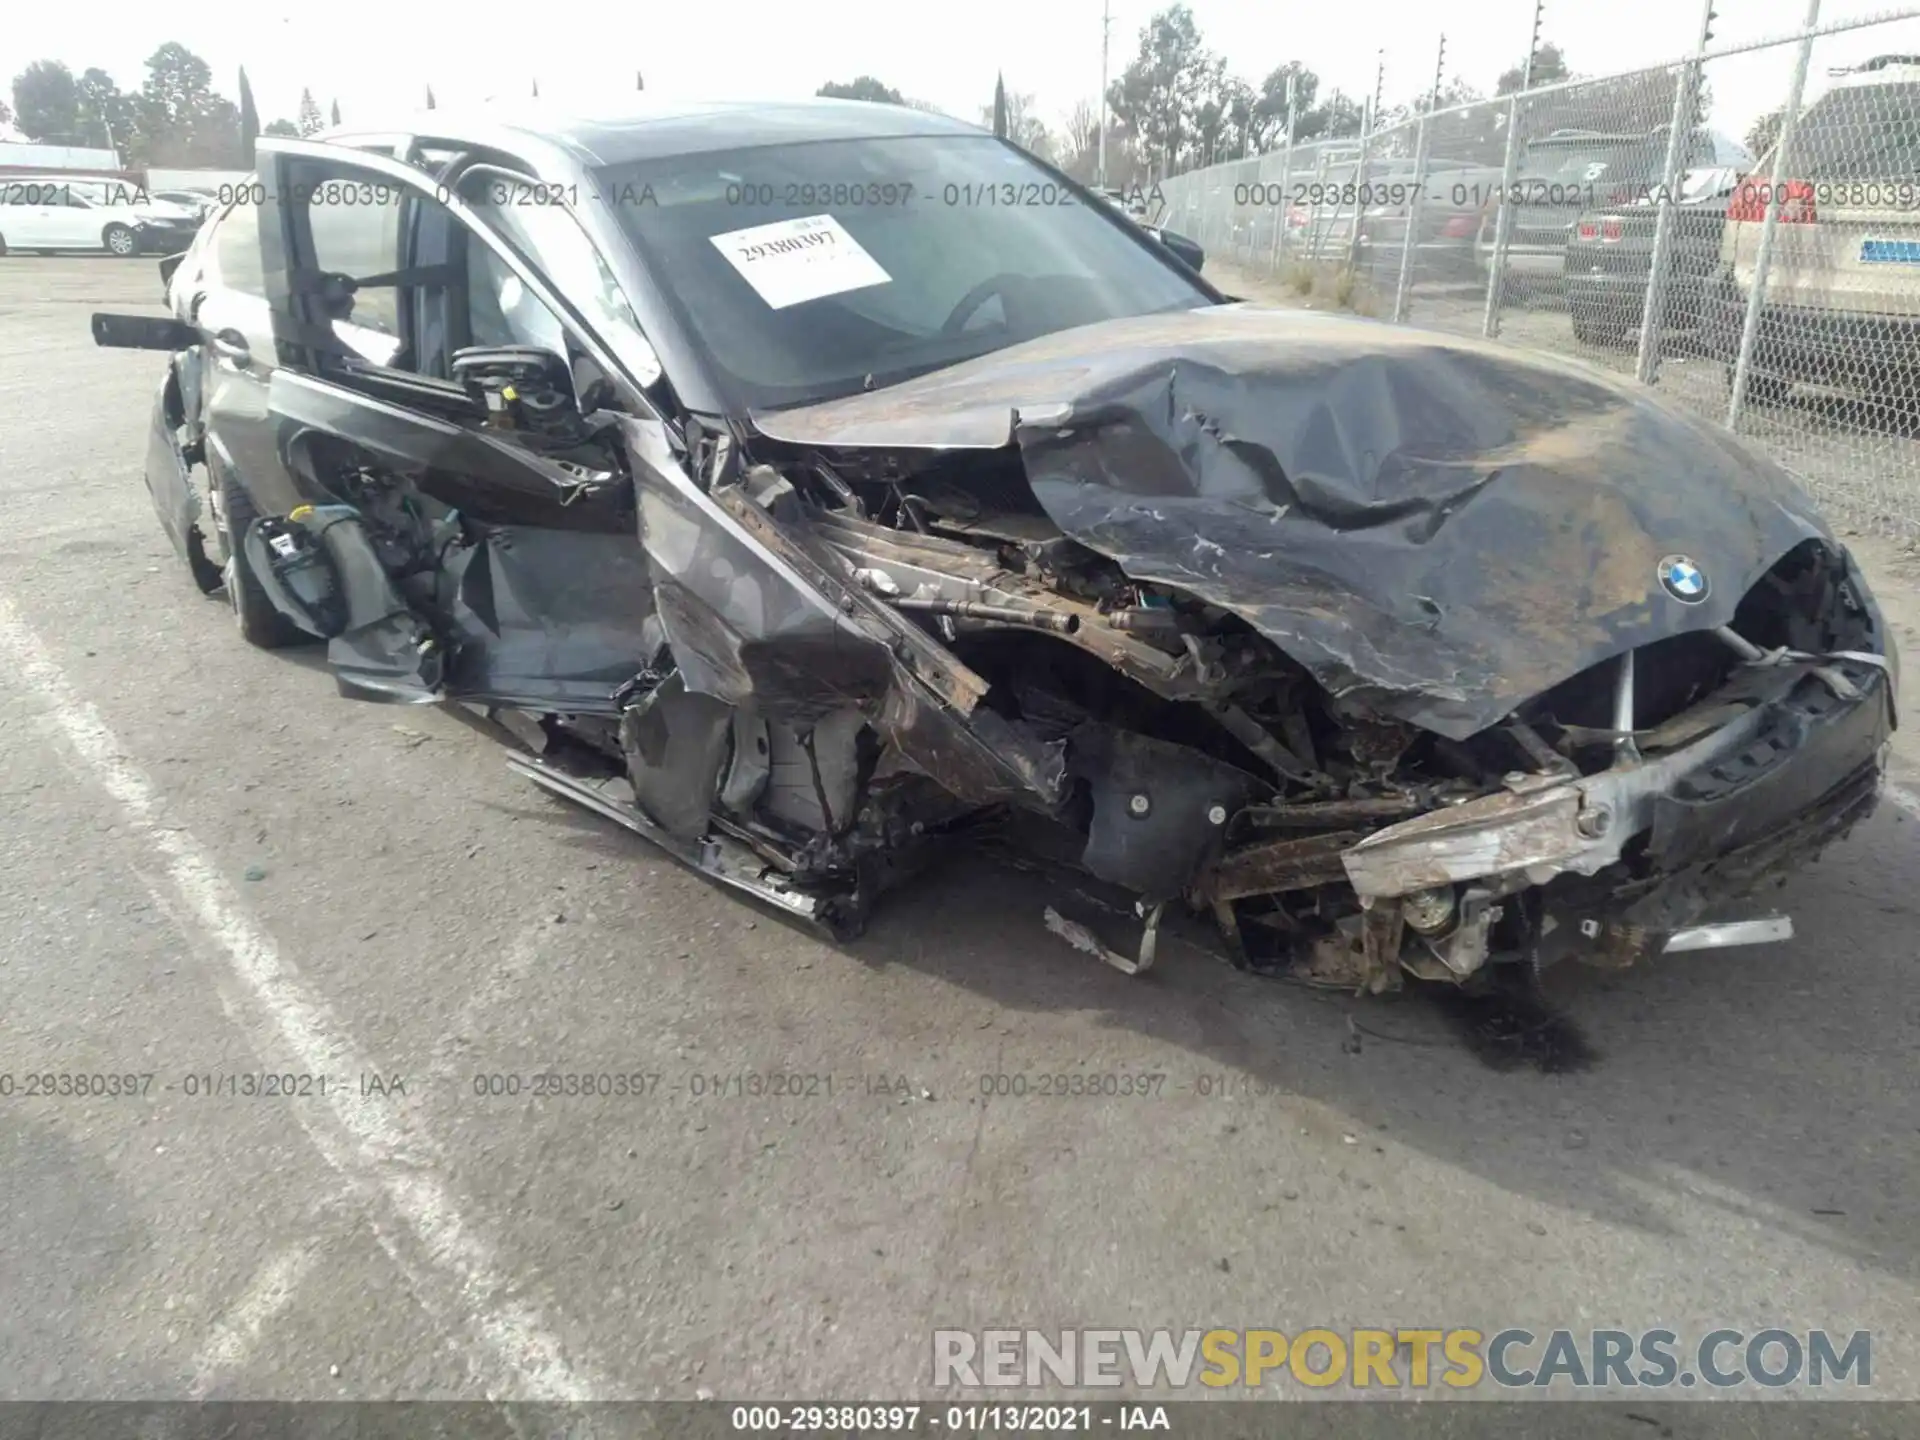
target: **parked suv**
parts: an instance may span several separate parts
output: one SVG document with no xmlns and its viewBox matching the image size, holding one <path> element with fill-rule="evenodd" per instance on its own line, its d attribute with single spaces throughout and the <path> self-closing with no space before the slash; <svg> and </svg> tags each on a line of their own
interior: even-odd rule
<svg viewBox="0 0 1920 1440">
<path fill-rule="evenodd" d="M 1646 291 L 1651 275 L 1658 219 L 1655 197 L 1651 192 L 1633 202 L 1585 212 L 1578 219 L 1565 251 L 1564 290 L 1575 338 L 1585 344 L 1616 345 L 1628 343 L 1643 324 Z M 1736 167 L 1714 165 L 1687 169 L 1676 194 L 1663 307 L 1663 332 L 1670 340 L 1697 330 L 1705 290 L 1718 268 L 1726 210 L 1743 174 Z"/>
<path fill-rule="evenodd" d="M 1914 399 L 1920 359 L 1920 56 L 1884 56 L 1845 74 L 1800 116 L 1793 138 L 1752 362 L 1748 398 L 1763 403 L 1783 398 L 1795 383 L 1831 385 L 1900 404 Z M 1715 345 L 1731 367 L 1753 285 L 1774 160 L 1771 150 L 1737 188 L 1730 205 L 1720 254 L 1721 270 L 1710 294 Z"/>
<path fill-rule="evenodd" d="M 155 198 L 134 182 L 110 177 L 18 174 L 0 178 L 0 255 L 13 251 L 105 250 L 120 257 L 146 253 L 175 253 L 185 250 L 199 227 L 201 216 L 192 209 Z"/>
<path fill-rule="evenodd" d="M 1514 290 L 1560 290 L 1565 272 L 1565 252 L 1583 212 L 1631 202 L 1653 193 L 1661 182 L 1668 144 L 1669 126 L 1642 134 L 1613 134 L 1583 131 L 1560 131 L 1525 143 L 1515 183 L 1506 266 L 1507 285 Z M 1682 160 L 1683 169 L 1751 166 L 1751 153 L 1725 135 L 1703 128 L 1694 131 Z M 1499 210 L 1499 184 L 1491 185 L 1476 246 L 1482 270 L 1490 275 Z"/>
</svg>

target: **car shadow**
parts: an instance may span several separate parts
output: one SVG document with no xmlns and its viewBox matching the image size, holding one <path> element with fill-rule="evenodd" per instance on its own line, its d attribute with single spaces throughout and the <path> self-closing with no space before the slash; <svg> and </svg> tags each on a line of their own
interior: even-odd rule
<svg viewBox="0 0 1920 1440">
<path fill-rule="evenodd" d="M 1494 1072 L 1477 1059 L 1430 989 L 1364 999 L 1243 973 L 1182 934 L 1149 974 L 1129 978 L 1072 949 L 1043 929 L 1041 915 L 1060 887 L 966 852 L 881 904 L 866 935 L 846 950 L 875 969 L 902 965 L 1017 1011 L 1096 1011 L 1099 1024 L 1190 1054 L 1204 1069 L 1239 1071 L 1268 1093 L 1317 1101 L 1350 1116 L 1355 1131 L 1381 1128 L 1443 1162 L 1553 1206 L 1656 1233 L 1678 1234 L 1674 1211 L 1699 1204 L 1908 1275 L 1920 1270 L 1920 1214 L 1906 1173 L 1920 1136 L 1911 1060 L 1920 1031 L 1909 930 L 1920 910 L 1910 875 L 1920 837 L 1903 816 L 1882 814 L 1749 913 L 1780 907 L 1797 916 L 1800 937 L 1788 944 L 1694 953 L 1619 973 L 1565 965 L 1545 976 L 1545 994 L 1594 1045 L 1598 1061 L 1582 1073 Z"/>
<path fill-rule="evenodd" d="M 1542 995 L 1594 1051 L 1593 1064 L 1569 1073 L 1490 1069 L 1452 1018 L 1451 991 L 1421 986 L 1380 997 L 1359 997 L 1235 970 L 1197 921 L 1170 920 L 1152 970 L 1128 977 L 1051 935 L 1041 919 L 1049 904 L 1065 909 L 1079 887 L 962 845 L 878 904 L 866 933 L 841 951 L 876 971 L 898 966 L 973 993 L 1010 1012 L 1076 1016 L 1140 1038 L 1142 1055 L 1181 1051 L 1203 1072 L 1242 1077 L 1255 1093 L 1329 1106 L 1358 1134 L 1378 1129 L 1446 1164 L 1553 1207 L 1675 1238 L 1695 1227 L 1677 1213 L 1707 1206 L 1735 1223 L 1849 1255 L 1879 1269 L 1920 1275 L 1920 1210 L 1908 1174 L 1920 1134 L 1920 1078 L 1912 1064 L 1920 1033 L 1911 932 L 1920 916 L 1920 828 L 1886 806 L 1822 859 L 1737 907 L 1737 914 L 1791 913 L 1798 937 L 1783 944 L 1689 953 L 1620 972 L 1564 964 L 1543 976 Z M 602 857 L 660 854 L 616 824 L 558 799 L 531 799 L 511 813 L 564 830 L 562 843 Z M 818 939 L 820 934 L 709 879 L 715 893 Z M 1118 915 L 1103 938 L 1117 947 L 1127 928 Z"/>
</svg>

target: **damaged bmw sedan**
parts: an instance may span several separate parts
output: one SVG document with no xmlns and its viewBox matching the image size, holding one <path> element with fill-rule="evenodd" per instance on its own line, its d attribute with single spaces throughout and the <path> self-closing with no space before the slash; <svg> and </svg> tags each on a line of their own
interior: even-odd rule
<svg viewBox="0 0 1920 1440">
<path fill-rule="evenodd" d="M 1255 309 L 1218 292 L 1100 198 L 1022 151 L 960 122 L 894 106 L 820 102 L 675 108 L 584 121 L 423 118 L 418 133 L 261 142 L 259 180 L 164 267 L 171 317 L 94 316 L 98 343 L 167 351 L 146 473 L 158 515 L 204 590 L 226 590 L 245 638 L 264 646 L 320 640 L 344 695 L 392 703 L 463 703 L 519 738 L 510 762 L 541 786 L 627 826 L 703 872 L 840 937 L 858 933 L 877 897 L 960 838 L 989 832 L 1081 877 L 1059 892 L 1118 897 L 1103 922 L 1049 914 L 1055 929 L 1130 972 L 1148 966 L 1168 907 L 1215 925 L 1237 962 L 1377 992 L 1412 976 L 1449 983 L 1570 957 L 1603 963 L 1791 933 L 1753 897 L 1844 833 L 1876 804 L 1898 670 L 1882 616 L 1847 551 L 1780 467 L 1638 387 L 1555 357 L 1348 317 Z"/>
</svg>

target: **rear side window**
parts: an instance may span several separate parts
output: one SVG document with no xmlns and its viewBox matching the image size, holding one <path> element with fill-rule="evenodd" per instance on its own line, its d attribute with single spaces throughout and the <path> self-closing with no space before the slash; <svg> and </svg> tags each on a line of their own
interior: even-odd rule
<svg viewBox="0 0 1920 1440">
<path fill-rule="evenodd" d="M 213 249 L 213 267 L 219 283 L 232 290 L 249 295 L 265 297 L 260 250 L 258 207 L 243 196 L 216 224 L 211 237 Z"/>
<path fill-rule="evenodd" d="M 1920 83 L 1841 87 L 1829 92 L 1800 116 L 1788 165 L 1797 177 L 1815 181 L 1920 178 Z"/>
</svg>

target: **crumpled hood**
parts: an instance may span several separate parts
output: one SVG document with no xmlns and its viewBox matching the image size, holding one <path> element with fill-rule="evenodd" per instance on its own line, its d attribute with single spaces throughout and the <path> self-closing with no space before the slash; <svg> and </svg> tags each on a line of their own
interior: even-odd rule
<svg viewBox="0 0 1920 1440">
<path fill-rule="evenodd" d="M 1231 306 L 1106 323 L 1058 333 L 878 392 L 753 418 L 772 439 L 825 448 L 943 450 L 1017 445 L 1036 499 L 1067 535 L 1115 561 L 1131 578 L 1173 586 L 1239 615 L 1303 665 L 1328 689 L 1449 737 L 1464 737 L 1499 721 L 1517 705 L 1607 657 L 1670 635 L 1727 624 L 1747 589 L 1794 544 L 1828 534 L 1810 501 L 1784 470 L 1718 427 L 1666 406 L 1651 390 L 1573 362 L 1455 336 L 1338 316 Z M 1705 601 L 1687 605 L 1666 594 L 1656 573 L 1664 556 L 1687 555 L 1710 583 Z"/>
</svg>

